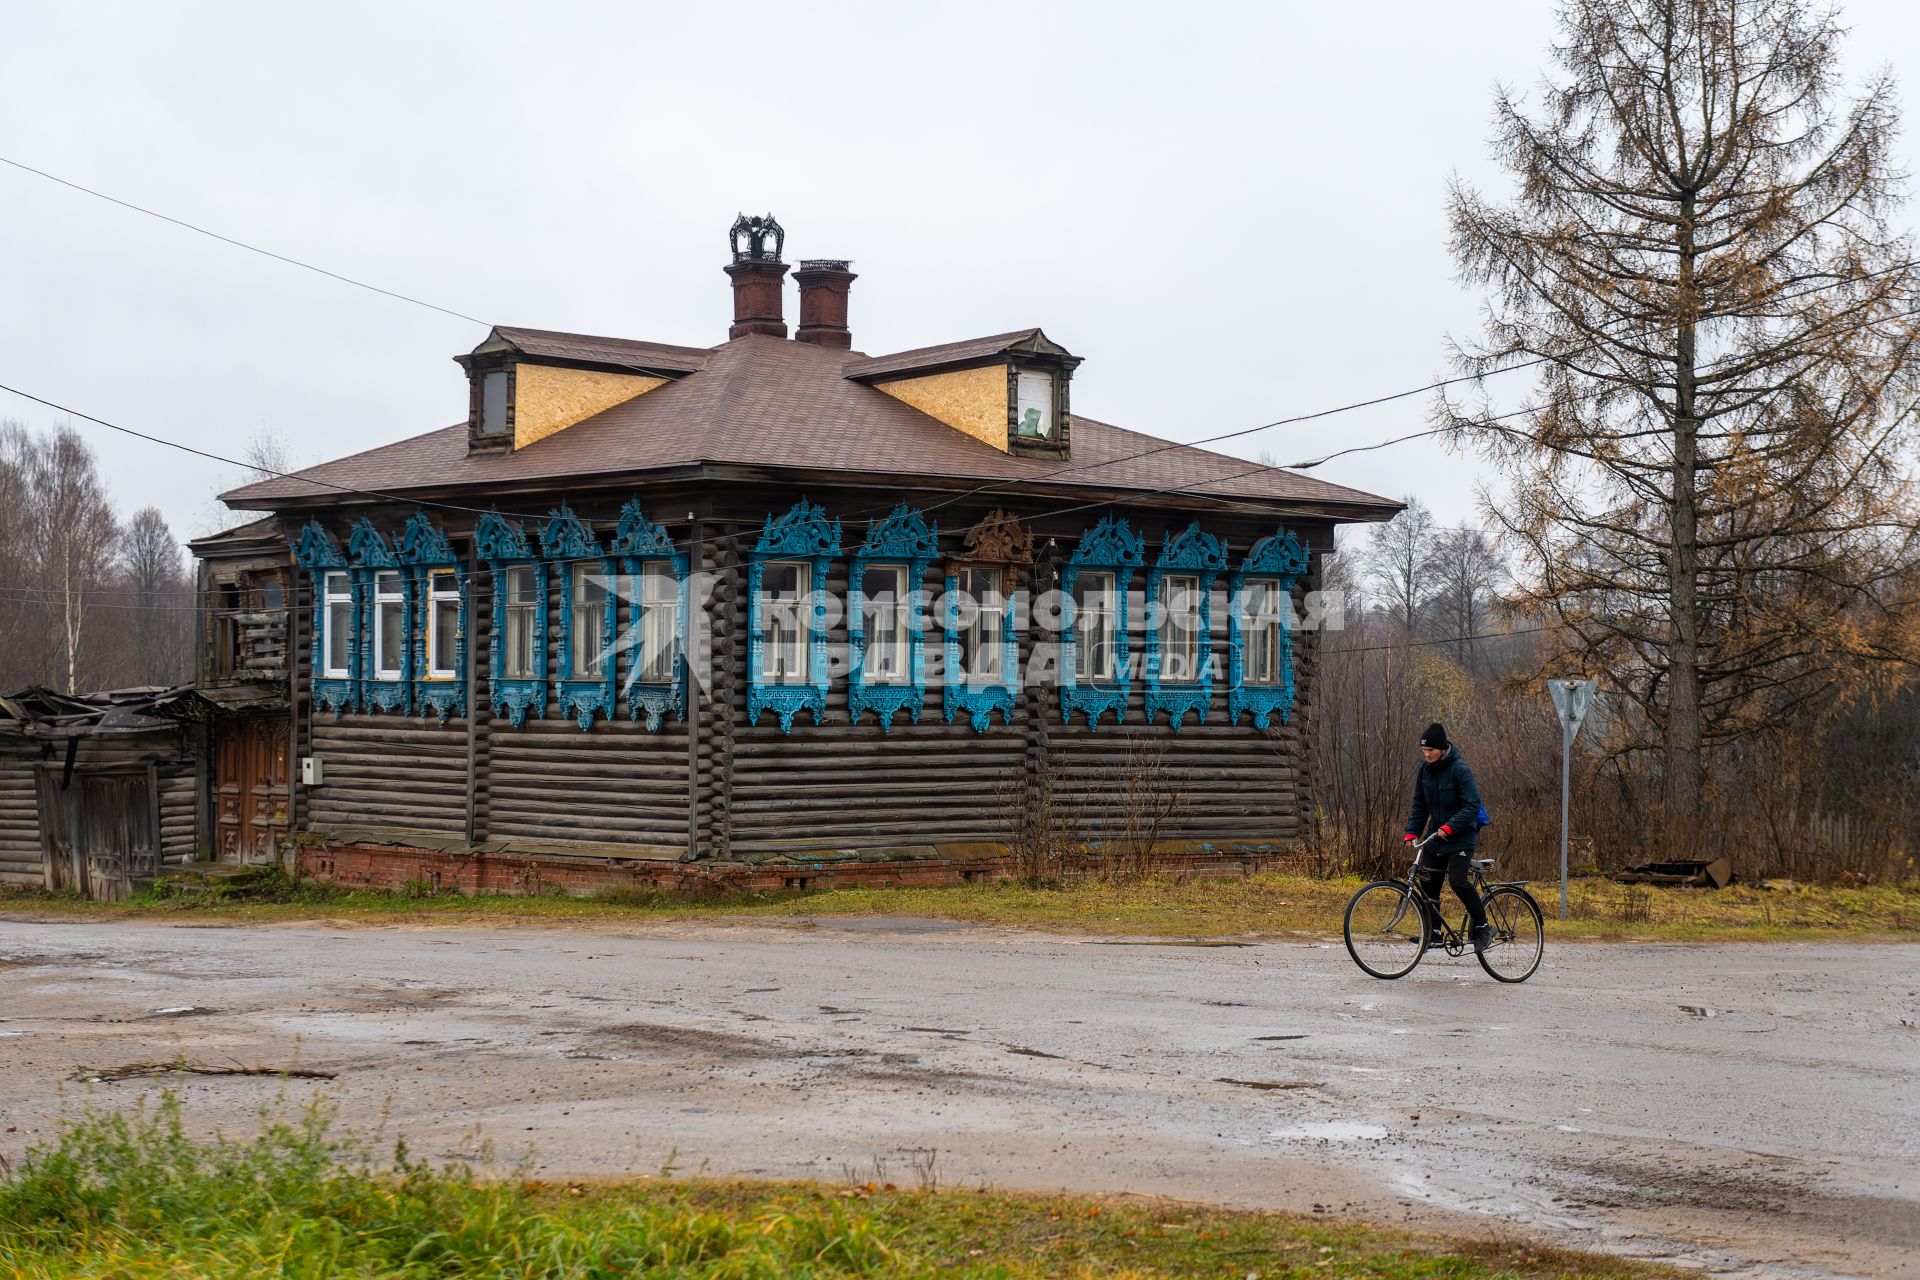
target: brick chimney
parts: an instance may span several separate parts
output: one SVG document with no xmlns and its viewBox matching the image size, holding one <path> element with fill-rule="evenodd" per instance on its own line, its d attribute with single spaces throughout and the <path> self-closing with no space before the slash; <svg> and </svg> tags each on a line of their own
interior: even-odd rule
<svg viewBox="0 0 1920 1280">
<path fill-rule="evenodd" d="M 741 213 L 731 228 L 730 237 L 733 261 L 725 269 L 732 282 L 734 297 L 734 322 L 729 331 L 730 340 L 756 333 L 785 339 L 788 332 L 783 313 L 783 288 L 787 267 L 780 259 L 785 233 L 772 215 L 750 217 Z"/>
<path fill-rule="evenodd" d="M 848 319 L 848 301 L 851 282 L 857 277 L 846 260 L 817 260 L 801 260 L 794 277 L 800 289 L 799 327 L 795 335 L 796 340 L 825 347 L 849 349 L 852 343 Z"/>
</svg>

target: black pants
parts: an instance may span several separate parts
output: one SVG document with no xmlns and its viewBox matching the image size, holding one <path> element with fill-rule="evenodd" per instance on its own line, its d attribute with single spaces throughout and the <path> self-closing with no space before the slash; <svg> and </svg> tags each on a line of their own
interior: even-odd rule
<svg viewBox="0 0 1920 1280">
<path fill-rule="evenodd" d="M 1437 922 L 1441 917 L 1439 894 L 1443 878 L 1449 884 L 1467 909 L 1472 925 L 1476 928 L 1487 924 L 1484 903 L 1472 880 L 1470 862 L 1472 855 L 1469 851 L 1447 855 L 1445 865 L 1429 864 L 1424 859 L 1418 873 L 1419 884 L 1432 912 L 1431 919 Z"/>
</svg>

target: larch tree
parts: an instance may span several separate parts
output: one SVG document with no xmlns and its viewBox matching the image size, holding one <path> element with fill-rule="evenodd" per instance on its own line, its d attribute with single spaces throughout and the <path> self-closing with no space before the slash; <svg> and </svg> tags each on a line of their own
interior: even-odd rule
<svg viewBox="0 0 1920 1280">
<path fill-rule="evenodd" d="M 1897 586 L 1918 545 L 1911 469 L 1920 309 L 1912 243 L 1889 223 L 1902 197 L 1891 150 L 1898 124 L 1893 84 L 1884 72 L 1847 96 L 1838 84 L 1841 30 L 1832 13 L 1797 0 L 1566 0 L 1551 55 L 1556 68 L 1533 108 L 1507 90 L 1495 96 L 1495 155 L 1517 182 L 1511 199 L 1493 199 L 1456 180 L 1449 193 L 1452 246 L 1464 280 L 1489 292 L 1484 337 L 1456 348 L 1465 372 L 1535 365 L 1539 383 L 1525 410 L 1500 414 L 1491 404 L 1442 401 L 1439 419 L 1505 463 L 1511 488 L 1489 504 L 1526 573 L 1518 605 L 1559 621 L 1567 661 L 1598 668 L 1609 691 L 1631 699 L 1646 747 L 1660 759 L 1668 813 L 1681 821 L 1699 810 L 1708 756 L 1719 745 L 1913 674 L 1911 592 Z"/>
</svg>

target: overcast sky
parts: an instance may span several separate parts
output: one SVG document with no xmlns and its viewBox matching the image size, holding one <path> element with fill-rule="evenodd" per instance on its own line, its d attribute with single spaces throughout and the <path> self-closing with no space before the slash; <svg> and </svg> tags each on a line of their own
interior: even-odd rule
<svg viewBox="0 0 1920 1280">
<path fill-rule="evenodd" d="M 1074 378 L 1077 412 L 1183 441 L 1404 389 L 1445 374 L 1444 335 L 1473 331 L 1479 299 L 1456 285 L 1445 239 L 1444 182 L 1454 171 L 1487 188 L 1504 184 L 1486 160 L 1492 86 L 1538 82 L 1552 25 L 1545 0 L 1311 4 L 763 4 L 15 4 L 0 17 L 0 154 L 215 230 L 487 321 L 710 346 L 730 323 L 725 232 L 737 211 L 774 212 L 788 231 L 786 256 L 854 259 L 854 346 L 877 353 L 1037 324 L 1085 360 Z M 263 428 L 284 436 L 301 462 L 316 462 L 464 420 L 467 393 L 452 356 L 477 344 L 485 328 L 257 257 L 0 165 L 0 382 L 116 422 L 231 456 Z M 156 502 L 182 537 L 201 531 L 209 493 L 237 478 L 232 469 L 82 424 L 124 509 Z M 1395 497 L 1417 491 L 1448 521 L 1472 517 L 1484 467 L 1421 440 L 1327 465 L 1317 475 Z M 1223 448 L 1288 463 L 1422 428 L 1425 399 L 1249 435 Z M 1849 58 L 1856 75 L 1891 62 L 1912 99 L 1920 65 L 1920 6 L 1909 0 L 1854 0 Z M 45 428 L 61 416 L 0 391 L 0 415 Z M 1524 394 L 1524 373 L 1501 383 L 1508 398 Z M 1920 171 L 1912 126 L 1903 163 Z"/>
</svg>

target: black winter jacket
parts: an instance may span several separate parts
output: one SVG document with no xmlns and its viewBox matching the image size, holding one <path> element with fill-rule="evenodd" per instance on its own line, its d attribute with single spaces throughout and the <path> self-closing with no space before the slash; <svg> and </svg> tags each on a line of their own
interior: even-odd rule
<svg viewBox="0 0 1920 1280">
<path fill-rule="evenodd" d="M 1430 824 L 1435 831 L 1444 824 L 1452 829 L 1452 836 L 1439 838 L 1425 848 L 1425 863 L 1440 863 L 1451 853 L 1474 851 L 1477 847 L 1478 815 L 1482 802 L 1473 773 L 1460 756 L 1458 746 L 1451 746 L 1441 759 L 1431 764 L 1421 762 L 1416 775 L 1411 816 L 1406 831 L 1417 837 L 1425 834 Z"/>
</svg>

